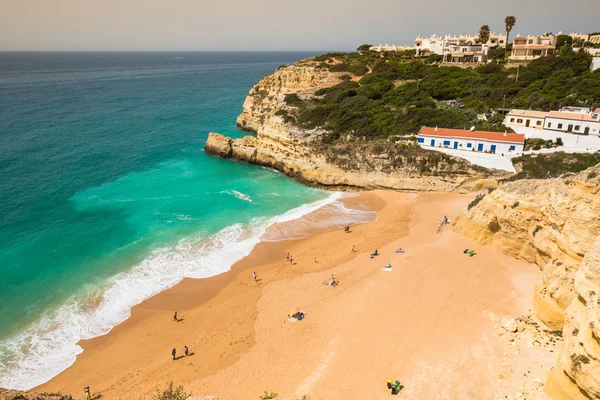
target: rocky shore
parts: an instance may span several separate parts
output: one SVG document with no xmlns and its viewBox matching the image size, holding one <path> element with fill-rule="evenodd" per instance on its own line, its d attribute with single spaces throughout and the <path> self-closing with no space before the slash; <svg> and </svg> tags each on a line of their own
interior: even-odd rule
<svg viewBox="0 0 600 400">
<path fill-rule="evenodd" d="M 547 392 L 554 399 L 600 398 L 600 217 L 600 182 L 598 178 L 600 167 L 596 166 L 577 174 L 568 174 L 558 179 L 546 180 L 525 180 L 504 184 L 486 196 L 476 205 L 455 218 L 454 230 L 482 244 L 490 245 L 513 257 L 536 263 L 542 271 L 543 279 L 538 284 L 533 295 L 536 316 L 551 329 L 561 331 L 564 339 L 564 350 L 559 354 L 556 366 L 551 374 L 546 386 Z"/>
</svg>

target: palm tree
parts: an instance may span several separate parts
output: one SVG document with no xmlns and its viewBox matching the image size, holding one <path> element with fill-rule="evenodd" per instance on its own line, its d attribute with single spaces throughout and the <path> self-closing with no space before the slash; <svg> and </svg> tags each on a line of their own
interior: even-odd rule
<svg viewBox="0 0 600 400">
<path fill-rule="evenodd" d="M 512 16 L 507 16 L 505 19 L 505 24 L 507 35 L 506 43 L 507 47 L 509 43 L 509 35 L 512 29 L 516 23 L 516 17 Z"/>
<path fill-rule="evenodd" d="M 479 32 L 479 42 L 485 45 L 488 41 L 490 36 L 490 29 L 489 25 L 482 25 Z"/>
</svg>

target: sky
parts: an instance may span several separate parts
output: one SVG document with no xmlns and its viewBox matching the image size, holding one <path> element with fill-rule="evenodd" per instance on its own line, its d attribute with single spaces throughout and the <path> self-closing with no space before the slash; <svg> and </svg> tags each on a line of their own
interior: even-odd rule
<svg viewBox="0 0 600 400">
<path fill-rule="evenodd" d="M 468 0 L 440 0 L 418 1 L 394 0 L 210 0 L 0 0 L 0 51 L 21 50 L 65 51 L 98 51 L 293 50 L 351 50 L 364 43 L 412 44 L 416 35 L 476 33 L 481 25 L 488 24 L 494 32 L 504 31 L 504 16 L 516 15 L 517 23 L 510 35 L 540 34 L 546 32 L 587 32 L 600 31 L 600 8 L 597 0 L 506 0 L 491 2 Z"/>
</svg>

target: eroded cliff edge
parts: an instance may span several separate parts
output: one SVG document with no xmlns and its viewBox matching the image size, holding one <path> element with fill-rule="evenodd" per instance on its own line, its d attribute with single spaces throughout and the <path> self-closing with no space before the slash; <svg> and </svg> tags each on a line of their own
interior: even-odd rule
<svg viewBox="0 0 600 400">
<path fill-rule="evenodd" d="M 506 183 L 487 195 L 469 210 L 462 213 L 455 219 L 454 230 L 480 243 L 496 247 L 508 255 L 536 263 L 543 271 L 543 279 L 537 286 L 533 295 L 535 311 L 538 318 L 553 329 L 562 329 L 565 346 L 547 383 L 548 394 L 557 399 L 578 398 L 600 398 L 600 325 L 599 321 L 600 291 L 600 165 L 577 174 L 568 174 L 560 178 L 547 180 L 526 180 Z"/>
<path fill-rule="evenodd" d="M 380 188 L 416 191 L 444 191 L 485 176 L 503 174 L 498 171 L 491 173 L 462 160 L 440 153 L 421 149 L 413 140 L 398 138 L 391 140 L 371 140 L 350 135 L 340 143 L 326 143 L 322 139 L 327 132 L 319 128 L 307 129 L 301 128 L 294 117 L 298 112 L 294 104 L 294 99 L 308 99 L 318 97 L 321 89 L 331 87 L 349 79 L 359 80 L 347 73 L 331 72 L 325 67 L 310 58 L 289 66 L 281 67 L 275 72 L 266 76 L 251 89 L 243 105 L 243 110 L 236 122 L 242 129 L 256 134 L 239 139 L 232 139 L 216 133 L 210 133 L 204 151 L 217 156 L 274 168 L 306 184 L 331 188 Z"/>
</svg>

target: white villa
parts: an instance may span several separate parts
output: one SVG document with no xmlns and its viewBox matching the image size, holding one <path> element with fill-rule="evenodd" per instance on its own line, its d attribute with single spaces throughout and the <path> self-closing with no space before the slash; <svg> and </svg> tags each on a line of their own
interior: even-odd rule
<svg viewBox="0 0 600 400">
<path fill-rule="evenodd" d="M 517 35 L 514 39 L 510 60 L 518 60 L 522 61 L 527 60 L 531 60 L 546 56 L 554 53 L 557 40 L 556 36 L 547 34 L 549 35 L 537 36 L 523 36 Z"/>
<path fill-rule="evenodd" d="M 506 47 L 506 35 L 491 33 L 487 43 L 483 44 L 479 43 L 479 36 L 466 34 L 464 33 L 458 36 L 452 36 L 448 35 L 442 36 L 433 35 L 426 37 L 419 35 L 414 41 L 414 47 L 417 51 L 417 55 L 424 56 L 434 53 L 441 55 L 445 55 L 453 51 L 451 47 L 469 45 L 479 45 L 483 47 L 486 55 L 487 53 L 487 49 L 497 47 Z"/>
<path fill-rule="evenodd" d="M 524 151 L 525 135 L 522 134 L 480 131 L 425 127 L 423 125 L 418 134 L 418 143 L 421 147 L 428 148 L 441 148 L 454 149 L 475 152 L 502 153 L 520 152 Z"/>
<path fill-rule="evenodd" d="M 488 48 L 486 45 L 473 43 L 466 44 L 450 45 L 446 54 L 449 54 L 451 58 L 449 61 L 455 63 L 479 63 L 487 61 L 487 56 Z"/>
<path fill-rule="evenodd" d="M 515 125 L 526 127 L 530 127 L 538 129 L 543 129 L 544 125 L 544 121 L 547 114 L 547 112 L 526 110 L 513 109 L 505 116 L 505 124 L 508 123 Z"/>
<path fill-rule="evenodd" d="M 507 125 L 513 125 L 531 128 L 588 135 L 600 136 L 600 108 L 593 111 L 589 108 L 577 107 L 564 107 L 557 111 L 544 112 L 538 111 L 512 109 L 506 116 L 504 122 Z"/>
<path fill-rule="evenodd" d="M 549 130 L 598 136 L 600 135 L 600 108 L 592 111 L 588 108 L 564 107 L 559 111 L 552 111 L 547 114 L 544 125 L 545 129 Z"/>
<path fill-rule="evenodd" d="M 389 44 L 385 43 L 387 44 L 380 44 L 377 46 L 372 46 L 368 49 L 370 50 L 378 52 L 399 52 L 407 50 L 412 50 L 415 48 L 410 46 Z"/>
</svg>

